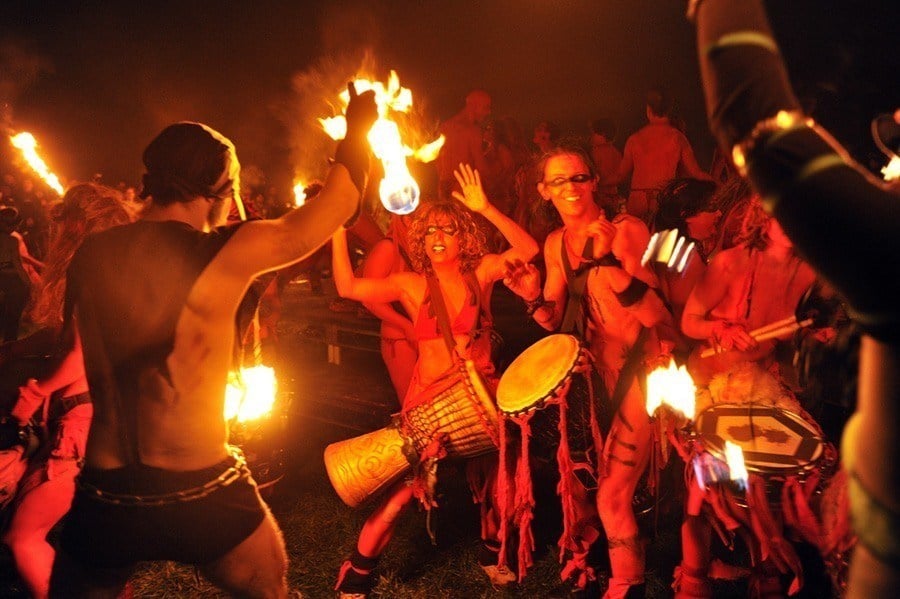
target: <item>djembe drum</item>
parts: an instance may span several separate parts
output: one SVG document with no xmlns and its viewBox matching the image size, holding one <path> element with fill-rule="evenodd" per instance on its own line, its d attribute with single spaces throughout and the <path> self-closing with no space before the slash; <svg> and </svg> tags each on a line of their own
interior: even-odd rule
<svg viewBox="0 0 900 599">
<path fill-rule="evenodd" d="M 497 405 L 502 414 L 511 419 L 528 418 L 530 434 L 538 446 L 538 451 L 555 450 L 561 439 L 559 430 L 562 411 L 566 412 L 566 430 L 567 442 L 573 452 L 585 453 L 594 450 L 590 425 L 591 419 L 591 393 L 587 375 L 578 377 L 579 367 L 586 364 L 588 357 L 585 349 L 575 336 L 564 334 L 552 334 L 534 343 L 514 360 L 502 376 L 497 391 Z"/>
<path fill-rule="evenodd" d="M 712 379 L 709 388 L 698 391 L 698 400 L 704 403 L 694 421 L 693 432 L 689 437 L 692 455 L 692 471 L 687 512 L 694 516 L 705 513 L 716 530 L 743 528 L 755 565 L 769 557 L 783 574 L 787 568 L 795 573 L 795 587 L 801 583 L 802 566 L 786 532 L 791 529 L 819 547 L 823 557 L 836 563 L 841 562 L 849 545 L 845 534 L 835 529 L 835 539 L 826 545 L 820 542 L 826 535 L 810 531 L 825 531 L 840 519 L 835 508 L 842 490 L 840 485 L 830 485 L 837 463 L 837 451 L 825 438 L 820 427 L 789 392 L 785 391 L 771 374 L 752 364 L 746 364 Z M 726 443 L 740 447 L 748 479 L 738 484 L 728 482 L 733 476 L 727 455 Z M 701 511 L 698 499 L 713 509 Z M 823 503 L 822 496 L 834 495 Z M 697 487 L 705 492 L 699 496 Z"/>
<path fill-rule="evenodd" d="M 577 338 L 566 334 L 552 334 L 534 343 L 515 359 L 501 377 L 497 393 L 497 404 L 502 416 L 502 422 L 515 422 L 520 433 L 520 446 L 515 468 L 515 486 L 510 483 L 511 472 L 505 467 L 499 482 L 498 492 L 504 511 L 500 533 L 504 548 L 508 523 L 518 526 L 519 536 L 519 574 L 522 578 L 531 562 L 533 539 L 531 531 L 531 513 L 534 506 L 530 461 L 534 457 L 545 457 L 549 450 L 555 455 L 560 480 L 556 489 L 562 501 L 564 525 L 560 545 L 571 551 L 577 550 L 576 502 L 584 500 L 586 493 L 575 488 L 579 484 L 586 490 L 596 488 L 598 474 L 596 456 L 600 448 L 600 435 L 590 386 L 589 355 Z M 501 463 L 506 464 L 507 449 L 516 445 L 508 440 L 508 426 L 501 425 Z M 511 505 L 503 499 L 513 494 Z"/>
<path fill-rule="evenodd" d="M 815 470 L 825 455 L 825 442 L 818 427 L 798 414 L 783 408 L 769 405 L 751 403 L 740 405 L 717 404 L 706 409 L 696 417 L 695 430 L 704 450 L 721 461 L 725 461 L 725 442 L 730 442 L 741 448 L 747 473 L 761 475 L 767 482 L 767 493 L 774 504 L 780 502 L 780 486 L 789 475 L 803 478 Z"/>
<path fill-rule="evenodd" d="M 358 437 L 333 443 L 326 447 L 324 456 L 327 473 L 335 490 L 345 503 L 353 507 L 397 481 L 427 453 L 434 457 L 440 457 L 445 454 L 450 457 L 469 458 L 496 451 L 498 444 L 497 426 L 498 418 L 493 399 L 470 360 L 455 365 L 424 391 L 430 398 L 410 409 L 394 415 L 389 426 Z"/>
</svg>

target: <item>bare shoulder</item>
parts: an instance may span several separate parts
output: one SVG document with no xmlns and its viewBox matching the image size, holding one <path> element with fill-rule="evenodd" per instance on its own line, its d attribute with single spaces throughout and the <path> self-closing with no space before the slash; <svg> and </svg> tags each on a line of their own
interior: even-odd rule
<svg viewBox="0 0 900 599">
<path fill-rule="evenodd" d="M 419 273 L 408 271 L 391 274 L 390 276 L 402 290 L 402 293 L 415 304 L 419 304 L 424 297 L 427 285 L 426 278 Z"/>
<path fill-rule="evenodd" d="M 743 270 L 749 265 L 749 252 L 744 248 L 739 246 L 724 250 L 714 255 L 709 264 L 707 270 L 708 276 L 725 276 L 730 277 Z"/>
<path fill-rule="evenodd" d="M 545 240 L 544 249 L 545 257 L 548 259 L 554 256 L 558 258 L 562 246 L 562 242 L 564 231 L 562 227 L 551 231 Z"/>
</svg>

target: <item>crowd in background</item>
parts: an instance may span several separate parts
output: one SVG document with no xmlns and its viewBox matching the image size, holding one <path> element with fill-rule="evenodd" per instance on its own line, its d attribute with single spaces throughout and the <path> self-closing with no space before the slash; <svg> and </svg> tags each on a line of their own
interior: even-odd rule
<svg viewBox="0 0 900 599">
<path fill-rule="evenodd" d="M 685 362 L 705 341 L 717 348 L 740 350 L 742 357 L 757 364 L 802 399 L 809 373 L 796 361 L 794 345 L 785 356 L 778 353 L 774 344 L 759 344 L 749 333 L 795 311 L 802 296 L 814 286 L 816 275 L 796 254 L 775 221 L 765 214 L 747 182 L 736 175 L 730 162 L 717 152 L 707 168 L 700 166 L 675 110 L 674 101 L 663 89 L 649 90 L 644 108 L 648 124 L 626 136 L 620 136 L 614 120 L 603 116 L 588 121 L 583 131 L 565 137 L 551 121 L 538 122 L 530 133 L 513 117 L 492 115 L 490 95 L 479 89 L 469 94 L 461 111 L 441 125 L 447 142 L 436 164 L 422 167 L 423 205 L 459 198 L 461 165 L 472 165 L 470 186 L 475 188 L 473 171 L 490 204 L 544 247 L 553 232 L 567 227 L 573 232 L 586 223 L 566 218 L 562 206 L 589 185 L 597 219 L 619 230 L 608 234 L 633 245 L 623 251 L 612 249 L 622 269 L 646 247 L 651 233 L 672 230 L 694 245 L 696 258 L 684 272 L 659 267 L 645 271 L 635 266 L 627 273 L 642 280 L 664 304 L 666 314 L 652 325 L 670 345 L 670 352 Z M 44 264 L 62 205 L 56 193 L 19 164 L 0 164 L 0 233 L 9 237 L 0 248 L 4 341 L 13 341 L 34 329 L 34 309 L 41 289 Z M 294 197 L 269 187 L 264 172 L 252 166 L 243 169 L 241 194 L 247 219 L 279 218 L 294 205 Z M 314 288 L 332 264 L 322 256 L 327 247 L 266 282 L 267 290 L 255 289 L 263 298 L 263 336 L 274 335 L 279 294 L 287 280 L 304 272 Z M 382 210 L 370 189 L 367 214 L 350 231 L 358 258 L 367 255 L 385 233 L 396 236 L 397 224 Z M 813 413 L 833 443 L 852 405 L 839 404 L 836 428 L 830 429 L 818 397 L 805 396 L 810 402 L 795 410 Z M 117 186 L 132 217 L 144 208 L 139 189 L 122 181 Z M 483 225 L 487 250 L 498 255 L 511 248 L 505 235 Z M 564 156 L 577 168 L 554 179 L 547 156 Z M 525 298 L 531 315 L 546 306 L 543 291 L 538 299 Z M 548 275 L 547 253 L 533 259 L 545 282 Z M 815 339 L 824 344 L 835 338 L 833 328 Z M 480 225 L 489 224 L 476 212 L 471 219 Z M 693 371 L 702 383 L 708 383 L 715 371 L 704 381 L 699 369 Z M 817 322 L 821 329 L 830 329 L 833 322 Z M 307 196 L 314 196 L 316 183 L 307 188 Z M 604 301 L 619 296 L 605 290 Z M 498 269 L 490 282 L 504 278 Z M 102 175 L 95 175 L 93 182 L 102 183 Z"/>
</svg>

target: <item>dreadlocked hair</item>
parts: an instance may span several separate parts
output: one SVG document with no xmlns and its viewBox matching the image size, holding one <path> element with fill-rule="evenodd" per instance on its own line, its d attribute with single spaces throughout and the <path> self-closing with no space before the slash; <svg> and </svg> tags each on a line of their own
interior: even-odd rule
<svg viewBox="0 0 900 599">
<path fill-rule="evenodd" d="M 66 272 L 74 254 L 87 235 L 130 222 L 132 218 L 125 206 L 122 194 L 116 190 L 96 183 L 83 183 L 69 187 L 62 199 L 55 220 L 55 231 L 51 240 L 42 275 L 42 287 L 34 309 L 34 320 L 40 326 L 57 327 L 62 323 L 63 302 L 66 285 Z"/>
<path fill-rule="evenodd" d="M 772 217 L 765 211 L 758 196 L 752 198 L 747 207 L 742 222 L 740 232 L 735 241 L 739 244 L 755 250 L 765 250 L 771 242 L 768 232 L 768 224 Z"/>
<path fill-rule="evenodd" d="M 444 216 L 456 227 L 459 246 L 460 271 L 464 273 L 474 271 L 480 260 L 487 252 L 486 236 L 476 222 L 471 212 L 458 202 L 447 202 L 441 201 L 421 206 L 414 214 L 408 233 L 410 260 L 415 271 L 422 274 L 430 275 L 434 273 L 431 262 L 426 253 L 425 247 L 426 229 L 430 222 L 434 222 L 435 217 Z"/>
<path fill-rule="evenodd" d="M 720 249 L 727 249 L 737 244 L 740 236 L 740 227 L 746 210 L 754 193 L 746 179 L 738 176 L 733 176 L 717 190 L 711 201 L 712 209 L 721 212 L 719 223 L 719 240 L 716 245 Z"/>
</svg>

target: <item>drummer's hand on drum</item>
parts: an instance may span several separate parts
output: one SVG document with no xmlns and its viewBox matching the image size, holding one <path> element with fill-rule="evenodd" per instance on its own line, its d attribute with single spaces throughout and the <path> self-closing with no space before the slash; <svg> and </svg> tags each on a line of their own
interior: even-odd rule
<svg viewBox="0 0 900 599">
<path fill-rule="evenodd" d="M 727 351 L 731 350 L 746 351 L 756 349 L 758 342 L 752 337 L 749 334 L 744 327 L 738 324 L 723 320 L 715 322 L 710 341 L 710 345 L 718 351 Z"/>
<path fill-rule="evenodd" d="M 594 258 L 600 258 L 612 251 L 612 245 L 617 231 L 616 226 L 602 215 L 587 225 L 586 232 L 594 237 Z"/>
<path fill-rule="evenodd" d="M 527 301 L 532 301 L 540 296 L 541 292 L 541 279 L 540 272 L 533 264 L 524 262 L 518 259 L 505 261 L 505 272 L 503 278 L 504 284 L 513 292 L 520 297 Z"/>
<path fill-rule="evenodd" d="M 454 175 L 463 192 L 452 191 L 452 196 L 462 203 L 470 210 L 476 213 L 481 213 L 490 205 L 487 197 L 483 189 L 479 173 L 468 164 L 460 163 L 458 169 L 454 171 Z"/>
</svg>

